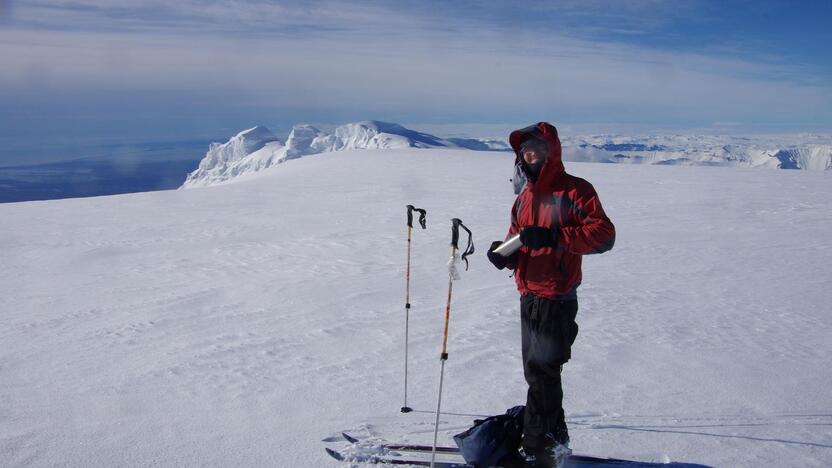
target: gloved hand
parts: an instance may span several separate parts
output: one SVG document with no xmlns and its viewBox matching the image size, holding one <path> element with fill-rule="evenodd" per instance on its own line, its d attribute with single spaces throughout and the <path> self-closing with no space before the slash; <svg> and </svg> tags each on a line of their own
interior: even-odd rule
<svg viewBox="0 0 832 468">
<path fill-rule="evenodd" d="M 502 241 L 493 241 L 488 250 L 487 255 L 489 260 L 497 269 L 501 270 L 505 268 L 510 262 L 510 257 L 505 257 L 493 251 L 502 244 Z"/>
<path fill-rule="evenodd" d="M 520 240 L 524 245 L 533 250 L 545 247 L 550 247 L 555 248 L 557 245 L 558 238 L 557 240 L 558 231 L 554 229 L 535 226 L 529 226 L 522 229 L 520 233 Z"/>
</svg>

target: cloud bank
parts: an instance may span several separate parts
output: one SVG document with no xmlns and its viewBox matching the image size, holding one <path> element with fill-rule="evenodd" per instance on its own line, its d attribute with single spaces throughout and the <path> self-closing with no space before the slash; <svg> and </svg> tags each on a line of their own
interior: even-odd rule
<svg viewBox="0 0 832 468">
<path fill-rule="evenodd" d="M 0 30 L 0 85 L 5 99 L 14 96 L 19 107 L 47 96 L 68 99 L 115 101 L 132 95 L 161 105 L 175 95 L 180 107 L 199 106 L 207 100 L 245 108 L 307 109 L 325 121 L 327 113 L 363 112 L 367 118 L 394 115 L 401 120 L 490 122 L 535 120 L 537 116 L 571 122 L 753 122 L 832 122 L 832 93 L 825 79 L 806 67 L 729 54 L 671 50 L 578 34 L 573 24 L 595 11 L 600 18 L 603 5 L 597 2 L 567 2 L 546 11 L 548 3 L 531 2 L 520 15 L 507 4 L 466 15 L 462 7 L 452 10 L 432 4 L 372 2 L 144 2 L 94 1 L 38 1 L 10 4 Z M 645 34 L 670 11 L 667 2 L 650 1 L 609 8 L 599 27 L 609 31 L 614 23 L 620 25 L 615 34 Z M 540 19 L 559 17 L 572 26 L 561 28 Z"/>
</svg>

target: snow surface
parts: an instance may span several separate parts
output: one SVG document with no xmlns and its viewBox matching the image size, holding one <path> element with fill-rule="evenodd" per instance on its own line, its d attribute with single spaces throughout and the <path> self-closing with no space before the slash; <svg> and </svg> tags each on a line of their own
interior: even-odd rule
<svg viewBox="0 0 832 468">
<path fill-rule="evenodd" d="M 331 153 L 296 160 L 226 185 L 196 189 L 0 205 L 0 344 L 0 460 L 4 466 L 227 466 L 336 467 L 322 446 L 343 447 L 339 432 L 430 443 L 438 380 L 451 218 L 461 217 L 474 233 L 478 251 L 454 288 L 440 440 L 446 445 L 478 415 L 498 414 L 526 398 L 519 353 L 519 303 L 512 279 L 491 267 L 483 252 L 491 240 L 503 238 L 513 197 L 509 182 L 511 155 L 491 152 L 404 149 Z M 571 362 L 565 366 L 565 405 L 575 453 L 650 461 L 675 461 L 734 467 L 783 466 L 819 467 L 832 465 L 832 315 L 831 183 L 827 172 L 567 163 L 568 171 L 592 181 L 619 233 L 612 252 L 585 258 L 578 321 L 581 328 Z M 410 333 L 410 404 L 418 411 L 401 415 L 404 318 L 405 204 L 428 209 L 428 230 L 414 231 Z"/>
</svg>

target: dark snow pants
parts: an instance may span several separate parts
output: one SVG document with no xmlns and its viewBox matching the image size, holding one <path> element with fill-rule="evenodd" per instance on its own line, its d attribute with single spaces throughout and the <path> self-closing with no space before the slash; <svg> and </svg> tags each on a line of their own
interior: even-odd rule
<svg viewBox="0 0 832 468">
<path fill-rule="evenodd" d="M 553 300 L 528 294 L 521 297 L 522 356 L 525 378 L 529 386 L 524 414 L 523 446 L 527 453 L 534 453 L 556 443 L 563 443 L 569 440 L 562 405 L 563 394 L 561 380 L 561 365 L 571 358 L 571 347 L 578 333 L 578 326 L 575 320 L 578 309 L 577 299 Z"/>
</svg>

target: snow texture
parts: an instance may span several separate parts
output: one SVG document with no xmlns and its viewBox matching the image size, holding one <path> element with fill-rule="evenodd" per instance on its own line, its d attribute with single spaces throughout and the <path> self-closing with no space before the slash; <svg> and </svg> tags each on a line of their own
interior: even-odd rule
<svg viewBox="0 0 832 468">
<path fill-rule="evenodd" d="M 483 254 L 490 241 L 505 236 L 511 202 L 511 154 L 443 149 L 396 149 L 380 151 L 354 150 L 298 159 L 247 177 L 239 183 L 199 189 L 0 205 L 0 312 L 0 465 L 17 467 L 204 466 L 336 467 L 322 447 L 344 448 L 339 432 L 421 443 L 432 441 L 452 217 L 460 217 L 473 231 L 478 250 L 453 291 L 439 443 L 446 445 L 478 415 L 497 414 L 526 399 L 520 355 L 519 300 L 511 277 L 492 268 Z M 619 233 L 613 251 L 585 258 L 578 319 L 581 331 L 564 374 L 567 417 L 575 453 L 649 461 L 674 461 L 733 467 L 781 466 L 824 467 L 832 465 L 832 375 L 828 360 L 832 354 L 831 187 L 828 172 L 567 163 L 567 171 L 592 181 Z M 428 209 L 428 230 L 414 229 L 410 326 L 410 414 L 402 414 L 406 203 Z M 232 165 L 244 151 L 284 146 L 262 129 L 214 152 Z"/>
</svg>

